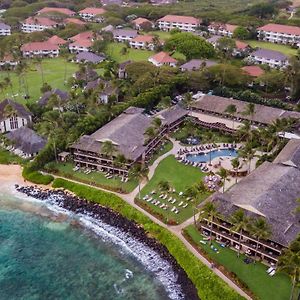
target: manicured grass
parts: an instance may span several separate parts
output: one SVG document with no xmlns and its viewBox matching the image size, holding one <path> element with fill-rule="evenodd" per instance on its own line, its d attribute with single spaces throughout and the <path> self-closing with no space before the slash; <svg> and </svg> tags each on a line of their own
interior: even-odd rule
<svg viewBox="0 0 300 300">
<path fill-rule="evenodd" d="M 155 52 L 144 50 L 140 50 L 136 49 L 128 48 L 128 52 L 124 55 L 121 54 L 121 49 L 126 45 L 122 43 L 110 43 L 107 47 L 106 51 L 105 51 L 107 55 L 108 55 L 114 60 L 118 63 L 120 63 L 128 60 L 137 61 L 147 61 L 149 57 L 153 55 L 154 53 Z"/>
<path fill-rule="evenodd" d="M 161 146 L 158 150 L 153 153 L 151 158 L 149 162 L 149 165 L 152 165 L 156 159 L 168 152 L 172 149 L 173 145 L 174 144 L 170 141 L 167 141 L 166 143 Z"/>
<path fill-rule="evenodd" d="M 279 51 L 288 56 L 296 55 L 297 54 L 297 50 L 296 49 L 292 49 L 290 46 L 279 44 L 272 43 L 254 40 L 250 40 L 246 41 L 250 46 L 254 48 L 256 47 L 263 48 L 271 50 Z"/>
<path fill-rule="evenodd" d="M 8 151 L 7 150 L 0 147 L 0 164 L 20 164 L 24 163 L 24 159 Z"/>
<path fill-rule="evenodd" d="M 39 64 L 38 64 L 33 60 L 27 60 L 28 66 L 25 77 L 27 81 L 30 98 L 29 100 L 24 100 L 25 90 L 23 84 L 19 85 L 19 78 L 17 74 L 13 71 L 8 72 L 4 71 L 0 71 L 0 81 L 9 76 L 12 82 L 12 89 L 9 87 L 4 90 L 1 94 L 0 99 L 4 97 L 12 98 L 12 92 L 13 90 L 14 99 L 21 103 L 25 103 L 26 101 L 33 102 L 37 101 L 41 95 L 40 89 L 42 85 L 42 72 Z M 58 88 L 64 90 L 68 89 L 64 83 L 65 64 L 67 64 L 67 74 L 66 79 L 70 78 L 78 69 L 78 65 L 74 63 L 66 62 L 61 58 L 56 58 L 52 59 L 42 59 L 42 66 L 44 77 L 44 81 L 48 83 L 53 88 Z"/>
<path fill-rule="evenodd" d="M 261 263 L 257 263 L 245 264 L 242 260 L 246 257 L 242 254 L 239 259 L 236 252 L 228 248 L 223 248 L 217 243 L 213 242 L 214 247 L 218 249 L 218 253 L 212 250 L 208 244 L 204 245 L 198 242 L 204 238 L 193 225 L 189 225 L 185 230 L 199 248 L 208 254 L 208 256 L 218 264 L 224 266 L 226 270 L 236 275 L 238 279 L 242 282 L 261 300 L 284 300 L 289 298 L 291 286 L 289 278 L 286 275 L 278 273 L 273 278 L 266 274 L 267 267 Z"/>
<path fill-rule="evenodd" d="M 150 32 L 146 32 L 143 34 L 153 35 L 157 35 L 161 40 L 165 41 L 171 37 L 171 36 L 170 32 L 166 31 L 152 31 Z"/>
<path fill-rule="evenodd" d="M 132 191 L 137 185 L 137 181 L 130 180 L 126 183 L 122 182 L 121 181 L 120 177 L 116 177 L 111 179 L 106 178 L 103 173 L 97 172 L 93 172 L 89 174 L 86 174 L 81 171 L 73 172 L 74 164 L 70 163 L 51 163 L 51 169 L 54 169 L 54 173 L 64 177 L 80 181 L 89 184 L 117 191 L 123 190 L 123 191 L 128 193 Z"/>
<path fill-rule="evenodd" d="M 141 192 L 141 197 L 143 197 L 147 194 L 149 195 L 154 190 L 156 190 L 156 194 L 151 196 L 162 203 L 166 204 L 170 207 L 166 210 L 154 205 L 150 202 L 146 202 L 145 200 L 140 200 L 143 206 L 146 205 L 154 212 L 162 215 L 165 221 L 175 220 L 176 222 L 180 223 L 187 219 L 193 215 L 193 206 L 198 204 L 207 197 L 209 193 L 203 195 L 197 204 L 191 201 L 187 201 L 185 196 L 179 196 L 179 192 L 183 192 L 191 185 L 202 180 L 205 174 L 195 167 L 187 166 L 177 161 L 172 154 L 159 163 L 154 175 Z M 177 191 L 169 194 L 166 200 L 159 199 L 160 194 L 158 185 L 160 181 L 168 181 L 172 187 Z M 178 215 L 170 211 L 174 205 L 181 211 Z M 186 208 L 182 208 L 177 205 L 182 201 L 189 204 Z M 170 196 L 176 199 L 176 203 L 171 204 L 167 201 Z"/>
</svg>

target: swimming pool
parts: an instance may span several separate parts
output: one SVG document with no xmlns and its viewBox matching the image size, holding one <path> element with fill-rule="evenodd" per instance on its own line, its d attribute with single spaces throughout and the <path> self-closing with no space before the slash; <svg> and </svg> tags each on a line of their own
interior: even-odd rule
<svg viewBox="0 0 300 300">
<path fill-rule="evenodd" d="M 234 149 L 222 149 L 218 150 L 212 150 L 211 153 L 211 160 L 215 159 L 213 158 L 228 156 L 237 157 L 237 151 Z M 186 157 L 186 159 L 190 161 L 199 163 L 200 162 L 209 162 L 210 158 L 210 154 L 208 153 L 206 154 L 188 154 Z"/>
</svg>

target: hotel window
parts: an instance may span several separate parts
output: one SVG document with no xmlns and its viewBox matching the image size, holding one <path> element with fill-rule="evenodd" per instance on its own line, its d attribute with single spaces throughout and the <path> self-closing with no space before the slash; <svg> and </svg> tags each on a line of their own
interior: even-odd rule
<svg viewBox="0 0 300 300">
<path fill-rule="evenodd" d="M 14 116 L 10 118 L 10 128 L 13 129 L 17 129 L 18 127 L 18 120 L 16 116 Z"/>
</svg>

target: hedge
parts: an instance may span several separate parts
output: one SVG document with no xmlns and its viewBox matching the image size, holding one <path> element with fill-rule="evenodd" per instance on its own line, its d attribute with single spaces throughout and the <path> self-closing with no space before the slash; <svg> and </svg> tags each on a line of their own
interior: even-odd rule
<svg viewBox="0 0 300 300">
<path fill-rule="evenodd" d="M 44 175 L 41 173 L 37 171 L 35 171 L 28 167 L 24 167 L 23 172 L 22 170 L 22 175 L 24 179 L 33 183 L 38 184 L 47 185 L 51 183 L 54 179 L 54 177 L 50 175 Z"/>
<path fill-rule="evenodd" d="M 54 180 L 53 185 L 54 188 L 64 188 L 74 193 L 79 197 L 109 207 L 118 212 L 123 216 L 130 220 L 133 220 L 144 227 L 145 230 L 162 244 L 166 246 L 168 250 L 185 271 L 197 289 L 199 297 L 203 300 L 208 299 L 236 300 L 244 298 L 233 290 L 198 259 L 193 255 L 177 237 L 164 228 L 156 224 L 143 214 L 125 202 L 116 195 L 89 187 L 88 187 L 59 178 Z"/>
</svg>

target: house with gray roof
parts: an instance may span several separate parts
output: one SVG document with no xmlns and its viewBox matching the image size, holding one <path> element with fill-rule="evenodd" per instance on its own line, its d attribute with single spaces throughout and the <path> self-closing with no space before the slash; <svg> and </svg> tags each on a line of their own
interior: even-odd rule
<svg viewBox="0 0 300 300">
<path fill-rule="evenodd" d="M 14 153 L 25 158 L 30 158 L 35 156 L 44 148 L 46 144 L 46 140 L 40 136 L 34 131 L 31 129 L 27 127 L 22 127 L 18 129 L 13 131 L 6 134 L 7 139 L 12 143 L 14 149 Z"/>
<path fill-rule="evenodd" d="M 47 106 L 49 101 L 53 95 L 57 96 L 59 101 L 63 104 L 65 102 L 69 99 L 69 93 L 65 91 L 63 91 L 59 89 L 53 89 L 55 90 L 45 92 L 41 97 L 38 102 L 39 105 L 44 107 Z"/>
<path fill-rule="evenodd" d="M 98 55 L 92 52 L 81 52 L 76 55 L 75 60 L 78 63 L 88 63 L 97 64 L 105 60 L 105 55 Z"/>
<path fill-rule="evenodd" d="M 32 122 L 32 115 L 30 111 L 21 104 L 9 99 L 6 99 L 1 102 L 0 103 L 0 133 L 3 133 L 13 131 L 21 127 L 26 126 Z"/>
<path fill-rule="evenodd" d="M 0 36 L 7 36 L 11 35 L 11 27 L 8 25 L 2 22 L 0 22 Z"/>
<path fill-rule="evenodd" d="M 252 256 L 256 252 L 258 257 L 269 263 L 276 263 L 282 250 L 290 244 L 297 236 L 300 232 L 300 214 L 295 212 L 298 205 L 297 200 L 300 194 L 300 140 L 290 140 L 278 156 L 273 163 L 269 162 L 265 162 L 261 165 L 249 175 L 238 182 L 225 193 L 218 193 L 214 195 L 212 201 L 216 206 L 222 217 L 214 223 L 212 227 L 214 236 L 221 242 L 229 242 L 232 247 L 237 249 L 238 245 L 238 234 L 231 231 L 232 225 L 228 221 L 233 213 L 238 210 L 243 210 L 248 217 L 255 218 L 263 218 L 270 225 L 271 231 L 271 236 L 266 240 L 259 241 L 252 236 L 247 232 L 242 233 L 242 250 Z M 205 232 L 210 232 L 206 222 L 203 222 L 201 226 Z"/>
<path fill-rule="evenodd" d="M 271 67 L 272 68 L 283 68 L 287 66 L 288 64 L 288 57 L 282 53 L 281 52 L 272 50 L 266 49 L 261 48 L 251 53 L 250 54 L 246 59 L 247 62 L 257 64 L 265 64 Z"/>
<path fill-rule="evenodd" d="M 205 68 L 206 67 L 210 67 L 215 65 L 218 64 L 214 61 L 206 59 L 193 59 L 189 61 L 180 66 L 180 70 L 183 71 L 194 71 Z"/>
<path fill-rule="evenodd" d="M 119 64 L 118 71 L 118 78 L 125 79 L 123 78 L 127 78 L 126 66 L 127 66 L 133 62 L 130 60 L 128 60 L 124 62 Z"/>
<path fill-rule="evenodd" d="M 138 34 L 137 30 L 129 29 L 116 29 L 112 31 L 113 37 L 115 41 L 120 42 L 128 42 L 134 38 L 138 36 Z"/>
<path fill-rule="evenodd" d="M 92 134 L 83 136 L 75 143 L 70 147 L 74 160 L 76 164 L 84 167 L 126 175 L 132 165 L 136 162 L 147 161 L 160 144 L 168 132 L 179 126 L 187 114 L 187 111 L 177 106 L 169 110 L 165 110 L 155 115 L 150 117 L 144 113 L 144 109 L 133 107 L 128 108 L 120 115 L 102 127 Z M 145 133 L 148 128 L 152 126 L 152 123 L 154 118 L 161 118 L 162 125 L 154 138 L 148 138 Z M 109 156 L 103 152 L 103 145 L 108 141 L 113 144 L 115 149 L 111 156 Z M 126 159 L 126 164 L 119 166 L 114 163 L 118 155 L 122 154 Z"/>
</svg>

